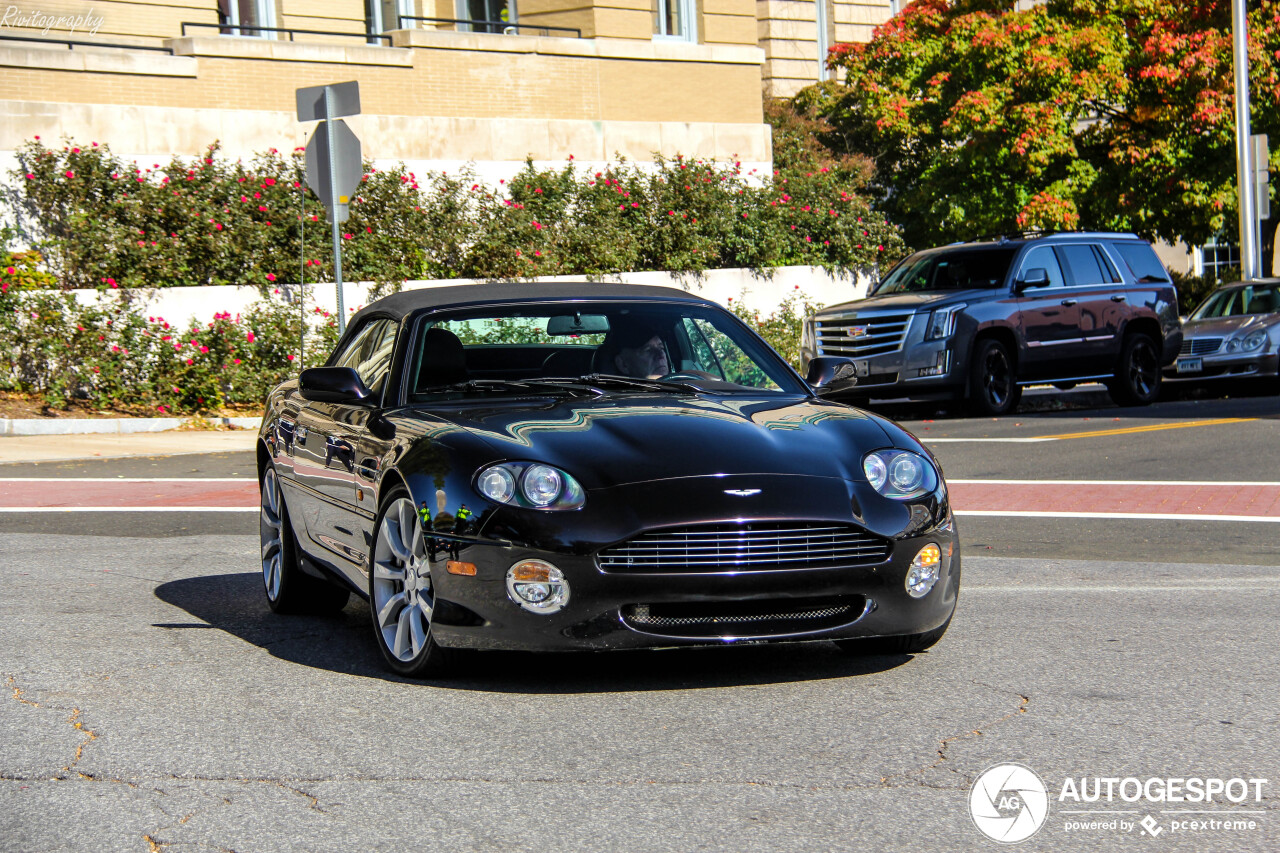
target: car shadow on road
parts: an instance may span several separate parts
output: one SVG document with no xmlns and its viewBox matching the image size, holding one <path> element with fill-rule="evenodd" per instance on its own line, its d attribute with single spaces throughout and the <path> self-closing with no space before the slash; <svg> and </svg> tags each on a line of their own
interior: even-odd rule
<svg viewBox="0 0 1280 853">
<path fill-rule="evenodd" d="M 368 604 L 355 596 L 342 612 L 331 616 L 279 615 L 269 612 L 263 596 L 260 574 L 254 572 L 191 577 L 164 583 L 155 590 L 156 597 L 190 614 L 197 622 L 158 622 L 155 627 L 173 630 L 213 627 L 265 650 L 283 661 L 349 675 L 456 690 L 529 694 L 613 693 L 750 686 L 865 676 L 894 669 L 912 660 L 910 655 L 850 657 L 829 643 L 819 643 L 579 653 L 475 652 L 464 655 L 458 673 L 445 681 L 411 681 L 387 671 L 374 644 Z"/>
</svg>

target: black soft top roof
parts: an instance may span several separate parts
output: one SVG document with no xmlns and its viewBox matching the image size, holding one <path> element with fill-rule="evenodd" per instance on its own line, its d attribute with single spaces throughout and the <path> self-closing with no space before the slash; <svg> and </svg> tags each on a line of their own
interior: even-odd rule
<svg viewBox="0 0 1280 853">
<path fill-rule="evenodd" d="M 349 325 L 354 326 L 370 314 L 389 315 L 399 319 L 423 309 L 470 306 L 483 304 L 566 299 L 652 299 L 675 300 L 712 304 L 710 300 L 675 288 L 655 286 L 579 281 L 545 283 L 535 282 L 509 282 L 481 283 L 407 290 L 387 296 L 368 305 L 352 317 Z"/>
</svg>

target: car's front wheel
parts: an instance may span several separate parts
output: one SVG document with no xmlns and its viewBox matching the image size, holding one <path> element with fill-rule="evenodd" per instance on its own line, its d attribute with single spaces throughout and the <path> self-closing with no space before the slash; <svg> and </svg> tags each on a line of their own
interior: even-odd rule
<svg viewBox="0 0 1280 853">
<path fill-rule="evenodd" d="M 389 667 L 398 674 L 410 677 L 442 676 L 451 668 L 453 655 L 435 642 L 432 629 L 436 598 L 422 523 L 408 491 L 399 486 L 389 494 L 377 519 L 375 540 L 369 576 L 370 598 L 374 631 L 378 647 Z"/>
<path fill-rule="evenodd" d="M 1013 359 L 1007 347 L 1001 341 L 987 337 L 977 343 L 970 365 L 969 387 L 970 393 L 969 405 L 977 414 L 998 416 L 1010 413 L 1017 407 L 1023 389 L 1018 385 Z"/>
<path fill-rule="evenodd" d="M 267 464 L 260 485 L 260 526 L 261 566 L 267 602 L 272 611 L 280 613 L 328 613 L 342 609 L 349 599 L 350 591 L 308 575 L 301 568 L 296 540 L 284 499 L 279 476 L 273 464 Z"/>
<path fill-rule="evenodd" d="M 1124 338 L 1115 377 L 1107 383 L 1108 390 L 1114 402 L 1121 406 L 1144 406 L 1155 402 L 1159 395 L 1161 384 L 1161 368 L 1156 344 L 1147 334 L 1135 333 Z"/>
</svg>

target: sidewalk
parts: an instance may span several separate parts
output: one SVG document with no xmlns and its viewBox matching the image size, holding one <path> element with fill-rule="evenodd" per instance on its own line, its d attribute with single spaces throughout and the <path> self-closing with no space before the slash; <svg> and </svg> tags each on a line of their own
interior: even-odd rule
<svg viewBox="0 0 1280 853">
<path fill-rule="evenodd" d="M 155 432 L 43 435 L 0 435 L 0 466 L 18 463 L 49 462 L 84 459 L 231 452 L 250 452 L 255 448 L 257 429 L 231 430 L 174 430 Z"/>
</svg>

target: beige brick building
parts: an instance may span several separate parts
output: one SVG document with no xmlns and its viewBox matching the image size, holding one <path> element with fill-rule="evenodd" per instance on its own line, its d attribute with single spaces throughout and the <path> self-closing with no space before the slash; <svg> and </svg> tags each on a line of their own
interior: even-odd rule
<svg viewBox="0 0 1280 853">
<path fill-rule="evenodd" d="M 643 162 L 656 153 L 734 159 L 763 170 L 771 161 L 769 131 L 762 118 L 762 98 L 787 95 L 825 75 L 820 56 L 835 40 L 868 39 L 873 26 L 889 17 L 891 0 L 414 0 L 17 0 L 0 11 L 0 167 L 8 164 L 16 147 L 32 137 L 109 142 L 117 153 L 148 159 L 195 153 L 217 139 L 230 154 L 301 145 L 312 128 L 295 120 L 295 88 L 356 79 L 361 83 L 362 115 L 349 121 L 373 160 L 447 169 L 472 161 L 489 177 L 512 173 L 527 157 L 539 162 L 604 162 L 620 156 Z"/>
</svg>

